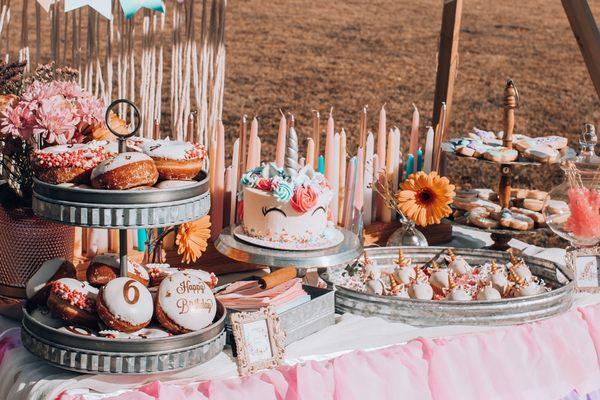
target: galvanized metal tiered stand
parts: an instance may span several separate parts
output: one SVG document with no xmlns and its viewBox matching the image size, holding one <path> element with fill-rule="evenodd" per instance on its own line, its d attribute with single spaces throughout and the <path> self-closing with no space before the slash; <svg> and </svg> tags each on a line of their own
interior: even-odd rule
<svg viewBox="0 0 600 400">
<path fill-rule="evenodd" d="M 226 312 L 222 304 L 217 303 L 217 314 L 212 324 L 203 330 L 167 338 L 136 340 L 111 339 L 76 335 L 58 330 L 33 317 L 34 306 L 29 304 L 25 307 L 22 325 L 22 341 L 26 348 L 34 354 L 61 368 L 88 373 L 144 374 L 183 369 L 208 361 L 222 351 L 225 344 L 225 322 Z M 166 227 L 198 219 L 207 214 L 210 208 L 210 198 L 207 175 L 202 171 L 195 183 L 181 188 L 128 191 L 86 189 L 49 184 L 36 180 L 34 185 L 33 208 L 36 215 L 66 224 L 83 227 L 119 229 L 120 275 L 127 276 L 127 230 Z M 126 152 L 126 139 L 135 135 L 139 129 L 140 113 L 133 103 L 122 99 L 111 103 L 106 114 L 107 127 L 119 140 L 119 152 Z M 113 109 L 124 104 L 130 106 L 134 113 L 133 130 L 124 135 L 110 128 L 108 117 Z"/>
</svg>

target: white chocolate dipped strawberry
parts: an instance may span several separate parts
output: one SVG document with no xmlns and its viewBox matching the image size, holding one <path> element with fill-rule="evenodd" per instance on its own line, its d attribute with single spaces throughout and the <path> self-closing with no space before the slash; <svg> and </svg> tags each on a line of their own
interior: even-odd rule
<svg viewBox="0 0 600 400">
<path fill-rule="evenodd" d="M 409 257 L 408 259 L 404 257 L 403 249 L 400 248 L 398 258 L 395 262 L 395 267 L 393 271 L 393 276 L 397 282 L 407 285 L 414 279 L 416 275 L 415 270 L 411 265 L 411 260 Z"/>
<path fill-rule="evenodd" d="M 408 292 L 409 296 L 414 299 L 428 300 L 432 299 L 434 294 L 433 289 L 429 283 L 427 279 L 418 267 L 415 267 L 415 271 L 416 273 L 415 278 L 410 286 L 409 285 Z"/>
<path fill-rule="evenodd" d="M 446 268 L 439 268 L 439 265 L 434 261 L 432 261 L 429 270 L 430 275 L 429 279 L 429 283 L 434 287 L 441 290 L 447 289 L 449 286 L 449 270 Z"/>
<path fill-rule="evenodd" d="M 459 301 L 471 301 L 472 297 L 462 285 L 458 285 L 457 286 L 451 273 L 449 276 L 449 286 L 446 292 L 447 292 L 446 296 L 446 300 Z"/>
<path fill-rule="evenodd" d="M 453 272 L 460 276 L 460 275 L 464 275 L 469 273 L 472 269 L 470 265 L 466 262 L 462 256 L 456 256 L 453 251 L 450 247 L 448 250 L 448 258 L 447 256 L 448 264 L 448 268 Z"/>
</svg>

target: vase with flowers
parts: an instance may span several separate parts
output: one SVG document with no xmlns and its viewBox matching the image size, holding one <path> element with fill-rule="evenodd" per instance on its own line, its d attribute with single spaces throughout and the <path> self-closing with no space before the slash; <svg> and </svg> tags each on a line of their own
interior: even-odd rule
<svg viewBox="0 0 600 400">
<path fill-rule="evenodd" d="M 31 207 L 34 170 L 31 157 L 35 151 L 48 146 L 84 142 L 104 135 L 103 116 L 105 107 L 102 101 L 80 87 L 77 82 L 77 72 L 69 68 L 57 68 L 52 64 L 40 66 L 30 75 L 25 74 L 25 63 L 4 64 L 0 63 L 0 163 L 1 167 L 0 204 L 0 254 L 0 295 L 15 298 L 24 296 L 25 283 L 44 261 L 57 257 L 72 258 L 74 239 L 74 228 L 38 218 L 33 214 Z"/>
<path fill-rule="evenodd" d="M 410 175 L 400 186 L 398 191 L 393 190 L 392 182 L 381 176 L 372 187 L 384 200 L 385 205 L 398 214 L 402 227 L 393 233 L 388 240 L 387 246 L 428 246 L 427 238 L 415 227 L 425 227 L 439 223 L 452 212 L 450 205 L 453 201 L 455 194 L 454 187 L 446 177 L 439 176 L 436 171 L 428 173 L 420 171 Z"/>
</svg>

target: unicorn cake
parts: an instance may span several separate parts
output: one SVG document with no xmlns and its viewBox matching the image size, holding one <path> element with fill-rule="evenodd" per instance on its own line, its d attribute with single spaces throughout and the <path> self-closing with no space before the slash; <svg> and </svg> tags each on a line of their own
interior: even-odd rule
<svg viewBox="0 0 600 400">
<path fill-rule="evenodd" d="M 288 137 L 284 167 L 280 168 L 274 163 L 267 163 L 246 172 L 240 180 L 242 200 L 241 205 L 241 227 L 244 235 L 267 247 L 296 248 L 326 247 L 340 235 L 332 221 L 329 205 L 333 197 L 333 190 L 323 174 L 315 171 L 309 165 L 300 167 L 298 160 L 296 132 L 291 128 Z M 278 244 L 273 247 L 268 244 Z"/>
</svg>

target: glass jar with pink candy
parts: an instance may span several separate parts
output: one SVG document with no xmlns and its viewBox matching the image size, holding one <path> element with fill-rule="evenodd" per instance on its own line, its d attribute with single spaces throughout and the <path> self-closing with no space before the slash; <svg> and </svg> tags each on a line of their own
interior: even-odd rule
<svg viewBox="0 0 600 400">
<path fill-rule="evenodd" d="M 600 157 L 596 156 L 595 149 L 597 138 L 594 126 L 590 124 L 586 124 L 580 138 L 581 153 L 574 157 L 566 157 L 561 162 L 561 166 L 565 174 L 565 182 L 553 189 L 550 193 L 551 200 L 547 201 L 544 208 L 544 213 L 548 225 L 556 234 L 570 242 L 572 246 L 578 248 L 596 246 L 600 241 Z"/>
</svg>

